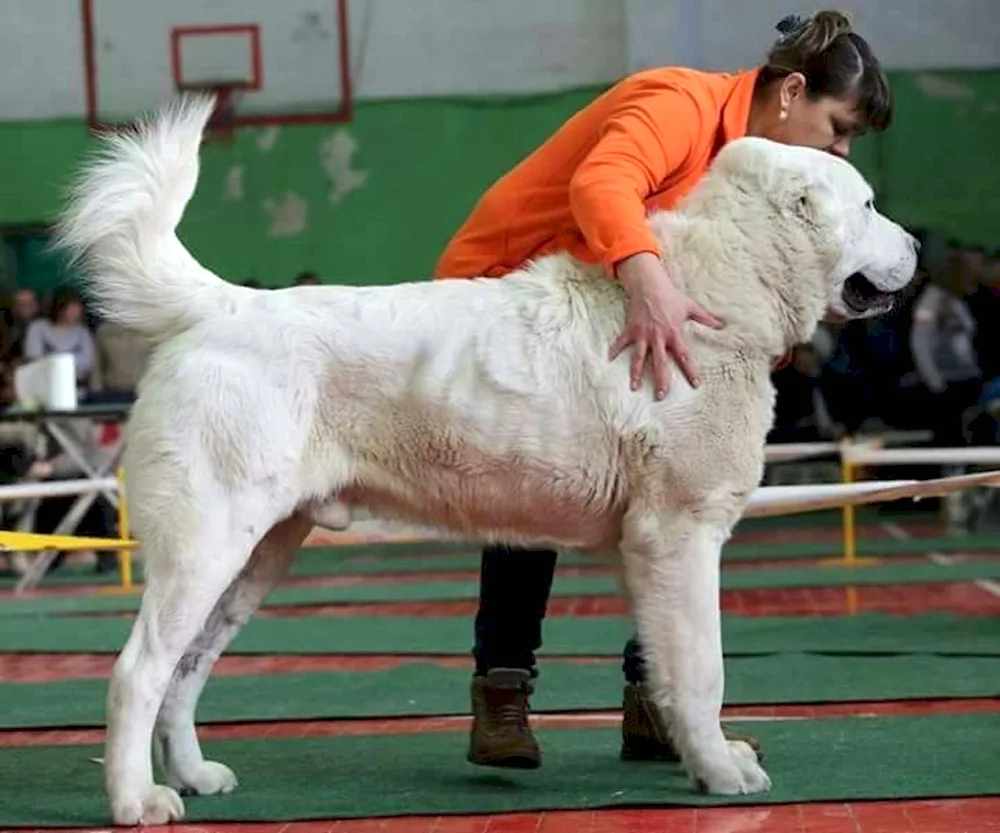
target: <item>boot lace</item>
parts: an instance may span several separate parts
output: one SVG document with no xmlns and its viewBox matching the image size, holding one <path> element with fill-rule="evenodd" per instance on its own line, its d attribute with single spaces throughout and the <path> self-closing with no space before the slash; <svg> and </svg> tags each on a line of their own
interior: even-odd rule
<svg viewBox="0 0 1000 833">
<path fill-rule="evenodd" d="M 525 700 L 525 696 L 523 692 L 518 692 L 510 702 L 502 704 L 495 710 L 496 719 L 498 723 L 513 725 L 513 726 L 522 727 L 528 725 L 528 718 Z"/>
</svg>

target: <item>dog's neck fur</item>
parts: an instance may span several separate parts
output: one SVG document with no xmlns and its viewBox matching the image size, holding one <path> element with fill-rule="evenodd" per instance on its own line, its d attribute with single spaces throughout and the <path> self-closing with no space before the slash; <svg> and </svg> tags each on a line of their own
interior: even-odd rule
<svg viewBox="0 0 1000 833">
<path fill-rule="evenodd" d="M 838 253 L 829 245 L 820 244 L 806 226 L 771 215 L 747 227 L 677 212 L 665 212 L 650 219 L 663 248 L 663 260 L 667 271 L 679 289 L 727 325 L 720 332 L 697 327 L 698 338 L 710 339 L 721 346 L 760 353 L 774 360 L 795 345 L 809 340 L 826 311 L 828 275 L 836 268 Z M 705 252 L 709 244 L 716 254 L 711 263 L 703 263 L 695 253 Z"/>
</svg>

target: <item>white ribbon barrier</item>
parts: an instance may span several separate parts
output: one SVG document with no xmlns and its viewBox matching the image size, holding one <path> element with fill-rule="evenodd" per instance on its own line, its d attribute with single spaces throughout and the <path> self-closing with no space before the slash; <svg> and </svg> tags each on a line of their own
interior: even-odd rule
<svg viewBox="0 0 1000 833">
<path fill-rule="evenodd" d="M 881 465 L 1000 465 L 1000 447 L 991 446 L 943 448 L 882 448 L 845 445 L 842 449 L 842 461 L 855 466 Z"/>
<path fill-rule="evenodd" d="M 86 479 L 63 481 L 54 481 L 24 482 L 0 487 L 0 502 L 10 502 L 22 500 L 42 499 L 77 495 L 108 491 L 117 491 L 119 487 L 118 481 L 114 478 Z"/>
<path fill-rule="evenodd" d="M 889 502 L 905 498 L 918 499 L 941 496 L 952 492 L 975 487 L 1000 487 L 1000 470 L 926 480 L 867 481 L 854 483 L 759 487 L 751 495 L 744 517 L 760 517 L 797 514 L 871 503 Z"/>
<path fill-rule="evenodd" d="M 802 443 L 780 443 L 765 445 L 765 463 L 778 463 L 791 462 L 838 455 L 841 450 L 841 444 L 834 442 L 806 442 Z"/>
</svg>

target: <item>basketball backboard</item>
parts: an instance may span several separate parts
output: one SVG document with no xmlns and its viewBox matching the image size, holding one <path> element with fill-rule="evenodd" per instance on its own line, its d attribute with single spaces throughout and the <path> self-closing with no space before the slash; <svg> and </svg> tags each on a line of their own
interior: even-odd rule
<svg viewBox="0 0 1000 833">
<path fill-rule="evenodd" d="M 81 0 L 88 119 L 94 129 L 123 123 L 169 100 L 177 91 L 191 89 L 221 89 L 227 110 L 226 126 L 239 126 L 336 122 L 350 120 L 352 107 L 346 0 L 88 0 Z"/>
</svg>

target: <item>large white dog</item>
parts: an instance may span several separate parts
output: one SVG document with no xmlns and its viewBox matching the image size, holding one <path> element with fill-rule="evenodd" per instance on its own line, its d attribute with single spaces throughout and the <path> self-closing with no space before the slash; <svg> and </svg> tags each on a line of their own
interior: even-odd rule
<svg viewBox="0 0 1000 833">
<path fill-rule="evenodd" d="M 792 345 L 807 340 L 825 313 L 862 317 L 884 310 L 915 273 L 916 241 L 874 209 L 871 189 L 850 164 L 821 152 L 747 139 L 730 143 L 681 210 L 650 217 L 670 272 L 683 290 L 727 324 L 721 331 L 695 327 L 686 335 L 704 382 L 694 390 L 676 374 L 666 400 L 628 390 L 628 355 L 609 363 L 608 348 L 623 326 L 628 298 L 599 268 L 552 255 L 503 280 L 423 282 L 380 288 L 316 287 L 260 292 L 228 284 L 198 264 L 174 233 L 197 183 L 200 140 L 213 102 L 189 97 L 132 134 L 109 137 L 102 155 L 86 170 L 61 227 L 61 241 L 87 261 L 93 293 L 109 317 L 152 338 L 158 345 L 130 420 L 126 464 L 134 526 L 145 556 L 146 588 L 136 625 L 115 667 L 110 685 L 106 780 L 114 822 L 152 824 L 182 817 L 181 792 L 208 794 L 232 790 L 237 779 L 226 766 L 203 759 L 194 727 L 195 705 L 215 661 L 285 571 L 310 527 L 355 507 L 468 536 L 621 554 L 626 584 L 661 705 L 693 781 L 715 794 L 766 791 L 770 781 L 748 745 L 727 742 L 720 729 L 723 677 L 719 600 L 720 550 L 762 473 L 763 444 L 772 419 L 771 365 Z M 151 747 L 156 751 L 167 786 L 154 784 Z"/>
</svg>

